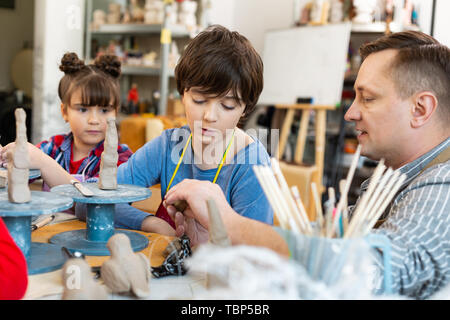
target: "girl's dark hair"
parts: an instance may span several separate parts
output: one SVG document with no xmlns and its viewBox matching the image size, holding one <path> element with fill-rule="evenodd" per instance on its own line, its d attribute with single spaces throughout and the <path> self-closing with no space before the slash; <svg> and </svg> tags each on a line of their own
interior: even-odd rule
<svg viewBox="0 0 450 320">
<path fill-rule="evenodd" d="M 202 93 L 218 97 L 226 94 L 231 90 L 234 97 L 240 98 L 245 105 L 244 115 L 250 114 L 255 107 L 263 88 L 263 61 L 251 44 L 248 39 L 236 32 L 232 32 L 220 25 L 213 25 L 196 36 L 185 49 L 175 70 L 175 75 L 178 91 L 182 96 L 185 91 L 193 87 L 200 87 Z"/>
<path fill-rule="evenodd" d="M 119 79 L 121 72 L 121 62 L 115 55 L 103 55 L 96 58 L 93 64 L 87 65 L 83 61 L 78 58 L 77 54 L 72 52 L 64 54 L 59 67 L 65 74 L 60 81 L 58 89 L 58 94 L 63 104 L 67 105 L 70 104 L 71 96 L 76 90 L 81 89 L 82 103 L 85 106 L 109 106 L 111 105 L 117 109 L 120 103 Z"/>
</svg>

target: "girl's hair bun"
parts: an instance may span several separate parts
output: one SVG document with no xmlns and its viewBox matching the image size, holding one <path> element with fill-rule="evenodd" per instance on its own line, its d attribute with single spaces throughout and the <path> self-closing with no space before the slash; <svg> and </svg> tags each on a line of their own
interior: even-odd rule
<svg viewBox="0 0 450 320">
<path fill-rule="evenodd" d="M 113 55 L 109 55 L 105 54 L 107 55 L 102 55 L 96 58 L 94 64 L 99 69 L 115 78 L 119 78 L 121 74 L 121 62 L 117 56 Z"/>
<path fill-rule="evenodd" d="M 66 53 L 61 60 L 61 64 L 58 68 L 66 74 L 71 74 L 75 73 L 79 71 L 85 66 L 84 61 L 79 59 L 76 53 L 70 52 L 72 53 Z"/>
</svg>

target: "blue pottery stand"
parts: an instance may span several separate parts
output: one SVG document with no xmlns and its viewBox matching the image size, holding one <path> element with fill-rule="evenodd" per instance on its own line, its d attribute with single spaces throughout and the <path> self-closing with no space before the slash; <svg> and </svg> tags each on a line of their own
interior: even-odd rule
<svg viewBox="0 0 450 320">
<path fill-rule="evenodd" d="M 0 194 L 0 215 L 3 219 L 12 237 L 25 256 L 27 261 L 28 273 L 30 275 L 48 272 L 61 268 L 65 261 L 64 257 L 59 246 L 46 243 L 31 242 L 31 222 L 32 216 L 58 212 L 72 207 L 73 203 L 71 198 L 49 193 L 50 192 L 31 191 L 31 202 L 17 204 L 9 202 L 7 192 L 3 191 Z"/>
<path fill-rule="evenodd" d="M 110 253 L 106 245 L 110 237 L 116 233 L 124 233 L 129 237 L 133 251 L 140 251 L 146 248 L 149 242 L 145 236 L 133 231 L 123 230 L 115 230 L 114 226 L 115 204 L 122 203 L 129 203 L 146 199 L 151 196 L 151 192 L 148 188 L 131 185 L 127 185 L 119 184 L 116 190 L 103 190 L 99 188 L 97 183 L 81 183 L 96 194 L 91 197 L 85 197 L 72 185 L 67 184 L 57 186 L 51 189 L 51 192 L 70 197 L 76 202 L 87 204 L 86 229 L 63 232 L 52 237 L 49 242 L 65 247 L 72 252 L 77 251 L 89 256 L 109 256 Z"/>
<path fill-rule="evenodd" d="M 39 169 L 29 169 L 29 179 L 35 179 L 40 177 L 41 175 L 41 173 Z M 7 169 L 2 167 L 1 169 L 0 167 L 0 171 L 7 171 Z"/>
</svg>

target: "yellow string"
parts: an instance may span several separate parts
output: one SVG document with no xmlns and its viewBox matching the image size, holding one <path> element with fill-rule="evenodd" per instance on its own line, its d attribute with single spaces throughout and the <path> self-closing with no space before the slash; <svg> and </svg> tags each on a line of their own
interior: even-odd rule
<svg viewBox="0 0 450 320">
<path fill-rule="evenodd" d="M 175 177 L 181 163 L 184 156 L 186 150 L 192 137 L 192 133 L 191 133 L 185 146 L 183 150 L 180 158 L 178 162 L 175 170 L 167 187 L 166 192 L 167 193 L 170 187 L 172 182 Z"/>
<path fill-rule="evenodd" d="M 234 129 L 232 136 L 228 145 L 224 153 L 222 158 L 221 163 L 220 163 L 216 173 L 215 177 L 213 181 L 213 183 L 216 183 L 216 181 L 224 163 L 226 156 L 229 150 L 234 137 L 235 130 Z"/>
<path fill-rule="evenodd" d="M 235 131 L 234 129 L 232 136 L 224 153 L 221 161 L 217 169 L 217 171 L 213 181 L 213 183 L 216 183 L 216 181 L 225 161 L 226 157 L 227 154 L 231 146 L 234 137 Z M 169 183 L 167 187 L 166 192 L 167 193 L 175 177 L 183 158 L 186 150 L 192 137 L 192 133 L 191 133 L 187 142 L 183 150 L 181 155 L 174 172 Z"/>
</svg>

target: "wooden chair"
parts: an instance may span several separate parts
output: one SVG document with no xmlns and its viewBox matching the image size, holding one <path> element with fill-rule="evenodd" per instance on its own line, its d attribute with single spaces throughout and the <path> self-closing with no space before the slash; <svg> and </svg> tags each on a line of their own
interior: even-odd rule
<svg viewBox="0 0 450 320">
<path fill-rule="evenodd" d="M 288 138 L 294 119 L 295 112 L 298 110 L 302 111 L 293 163 L 288 163 L 284 161 L 280 161 L 280 166 L 283 173 L 289 186 L 296 185 L 300 192 L 301 198 L 311 221 L 316 219 L 314 200 L 311 190 L 311 183 L 315 182 L 317 186 L 319 194 L 320 195 L 324 192 L 323 177 L 324 160 L 326 139 L 326 110 L 335 110 L 335 106 L 304 104 L 295 104 L 291 105 L 275 105 L 278 112 L 282 110 L 287 110 L 280 133 L 280 138 L 276 155 L 277 159 L 281 160 L 285 150 Z M 307 165 L 303 163 L 303 159 L 308 129 L 310 114 L 315 111 L 315 162 L 311 165 Z"/>
</svg>

